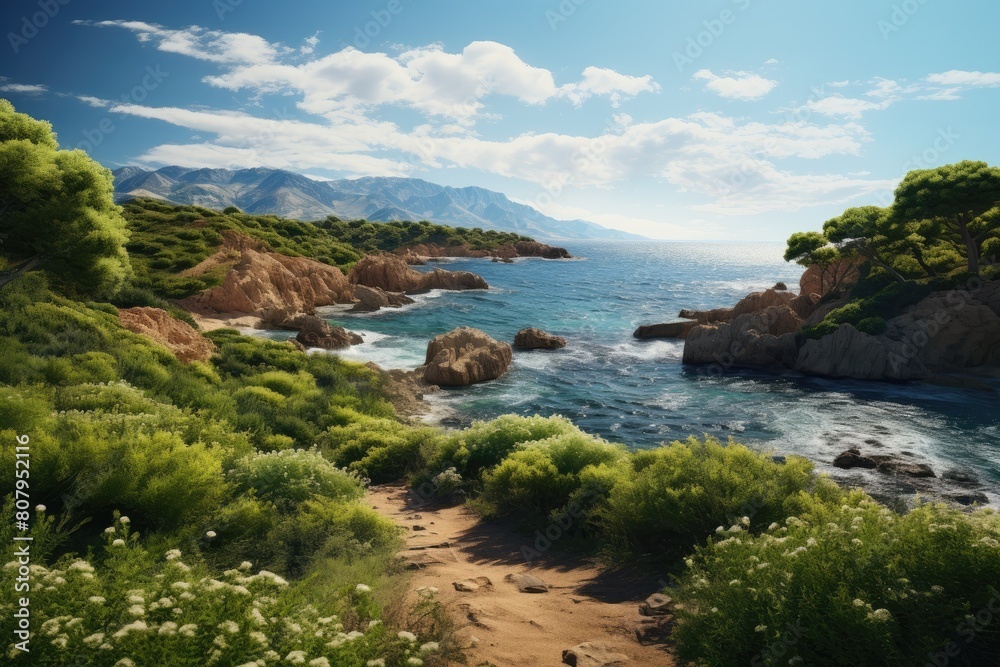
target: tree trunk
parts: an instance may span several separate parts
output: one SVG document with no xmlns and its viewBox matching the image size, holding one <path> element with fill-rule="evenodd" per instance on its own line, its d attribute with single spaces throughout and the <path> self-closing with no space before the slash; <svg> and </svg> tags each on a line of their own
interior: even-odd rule
<svg viewBox="0 0 1000 667">
<path fill-rule="evenodd" d="M 979 271 L 979 253 L 978 246 L 975 240 L 972 236 L 966 224 L 960 223 L 958 226 L 958 230 L 965 245 L 968 256 L 968 270 L 970 274 L 978 275 Z"/>
</svg>

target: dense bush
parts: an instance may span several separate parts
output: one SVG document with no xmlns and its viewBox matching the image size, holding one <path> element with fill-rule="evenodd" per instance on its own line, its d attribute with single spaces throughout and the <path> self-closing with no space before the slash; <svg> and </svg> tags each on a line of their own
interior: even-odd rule
<svg viewBox="0 0 1000 667">
<path fill-rule="evenodd" d="M 499 465 L 484 474 L 480 506 L 489 515 L 514 515 L 534 520 L 545 520 L 553 512 L 564 509 L 571 499 L 582 487 L 585 479 L 591 478 L 592 469 L 602 466 L 613 467 L 625 458 L 627 452 L 621 447 L 607 443 L 580 432 L 571 432 L 532 442 L 505 458 Z M 623 475 L 627 473 L 626 466 L 618 466 L 618 472 Z"/>
<path fill-rule="evenodd" d="M 709 436 L 703 442 L 694 438 L 655 449 L 636 452 L 631 457 L 632 469 L 611 487 L 606 505 L 598 509 L 596 520 L 606 548 L 619 553 L 670 553 L 700 543 L 720 524 L 729 525 L 747 519 L 752 530 L 786 516 L 785 504 L 788 498 L 813 485 L 812 466 L 806 459 L 790 456 L 784 464 L 776 463 L 768 456 L 731 442 L 727 445 Z"/>
<path fill-rule="evenodd" d="M 968 515 L 936 505 L 923 505 L 900 517 L 858 491 L 838 498 L 802 494 L 797 500 L 797 514 L 775 523 L 759 536 L 734 525 L 691 557 L 678 588 L 669 591 L 674 598 L 680 656 L 706 666 L 755 665 L 870 665 L 907 667 L 925 664 L 992 664 L 1000 650 L 1000 633 L 990 622 L 1000 610 L 1000 520 L 988 509 Z"/>
</svg>

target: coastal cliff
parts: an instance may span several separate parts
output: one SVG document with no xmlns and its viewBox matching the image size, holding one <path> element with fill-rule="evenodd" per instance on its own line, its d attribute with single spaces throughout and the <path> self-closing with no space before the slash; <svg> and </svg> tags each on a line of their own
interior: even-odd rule
<svg viewBox="0 0 1000 667">
<path fill-rule="evenodd" d="M 884 321 L 876 317 L 877 322 L 843 323 L 823 329 L 827 315 L 853 303 L 844 291 L 857 281 L 857 268 L 846 265 L 834 280 L 819 282 L 818 271 L 811 267 L 802 277 L 799 296 L 783 290 L 771 289 L 750 294 L 733 307 L 702 311 L 683 310 L 678 314 L 684 321 L 642 326 L 633 334 L 638 338 L 684 338 L 683 362 L 692 365 L 716 365 L 725 369 L 744 368 L 778 373 L 790 370 L 825 377 L 899 381 L 918 380 L 949 385 L 984 388 L 989 386 L 968 376 L 1000 377 L 1000 281 L 983 282 L 975 280 L 960 288 L 933 291 Z M 836 291 L 806 293 L 807 288 L 833 290 L 836 285 Z"/>
</svg>

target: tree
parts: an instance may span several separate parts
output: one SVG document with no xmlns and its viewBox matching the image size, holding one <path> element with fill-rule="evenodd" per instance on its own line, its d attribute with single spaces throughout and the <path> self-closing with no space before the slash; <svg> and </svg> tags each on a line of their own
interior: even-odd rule
<svg viewBox="0 0 1000 667">
<path fill-rule="evenodd" d="M 988 251 L 996 247 L 995 239 L 1000 231 L 1000 216 L 988 214 L 1000 204 L 1000 169 L 978 161 L 965 161 L 932 169 L 910 171 L 896 189 L 893 218 L 896 225 L 914 221 L 926 221 L 927 230 L 922 234 L 930 243 L 939 239 L 951 242 L 966 255 L 969 274 L 978 274 L 980 257 L 986 244 Z"/>
<path fill-rule="evenodd" d="M 835 268 L 841 259 L 841 254 L 826 236 L 818 232 L 799 232 L 791 235 L 788 240 L 784 257 L 785 261 L 793 261 L 805 267 L 820 266 L 820 285 L 822 293 L 826 293 L 826 283 L 828 277 L 834 281 L 838 272 Z M 827 275 L 832 266 L 834 270 L 832 277 Z"/>
<path fill-rule="evenodd" d="M 906 278 L 893 266 L 893 255 L 902 243 L 899 238 L 893 238 L 892 229 L 888 224 L 890 210 L 874 206 L 866 206 L 847 209 L 843 214 L 824 223 L 823 230 L 826 239 L 836 244 L 843 254 L 855 253 L 864 257 L 873 264 L 884 269 L 900 282 L 905 282 Z"/>
<path fill-rule="evenodd" d="M 18 113 L 7 100 L 0 99 L 0 249 L 0 254 L 15 262 L 22 262 L 21 271 L 39 264 L 65 287 L 79 293 L 88 294 L 116 288 L 129 273 L 129 260 L 124 246 L 127 240 L 126 222 L 113 199 L 112 174 L 80 150 L 60 150 L 49 123 Z"/>
</svg>

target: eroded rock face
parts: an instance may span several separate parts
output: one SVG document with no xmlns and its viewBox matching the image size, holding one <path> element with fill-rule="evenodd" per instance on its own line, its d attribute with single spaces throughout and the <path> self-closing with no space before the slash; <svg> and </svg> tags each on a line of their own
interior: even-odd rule
<svg viewBox="0 0 1000 667">
<path fill-rule="evenodd" d="M 904 343 L 893 341 L 883 336 L 873 336 L 858 331 L 851 324 L 842 324 L 835 332 L 820 339 L 807 341 L 800 351 L 793 368 L 801 372 L 829 377 L 848 377 L 860 379 L 908 380 L 922 379 L 928 375 L 927 367 L 907 349 Z"/>
<path fill-rule="evenodd" d="M 901 315 L 888 321 L 885 337 L 900 342 L 930 370 L 945 372 L 983 366 L 1000 367 L 1000 319 L 994 309 L 976 298 L 980 296 L 991 302 L 993 290 L 1000 294 L 1000 289 L 994 290 L 992 282 L 978 292 L 949 291 L 932 293 Z"/>
<path fill-rule="evenodd" d="M 269 310 L 285 310 L 289 312 L 314 312 L 316 307 L 352 301 L 353 287 L 339 269 L 308 258 L 288 256 L 268 251 L 258 242 L 245 236 L 227 234 L 221 250 L 202 264 L 206 270 L 218 265 L 232 262 L 231 268 L 224 278 L 223 284 L 187 298 L 179 303 L 185 309 L 200 313 L 234 313 L 261 314 Z M 187 275 L 195 275 L 199 267 L 193 267 Z"/>
<path fill-rule="evenodd" d="M 447 289 L 452 290 L 475 289 L 488 289 L 488 285 L 483 278 L 470 272 L 459 271 L 455 272 L 439 269 L 425 274 L 412 269 L 405 260 L 397 256 L 388 254 L 367 255 L 353 267 L 349 275 L 349 283 L 381 289 L 386 292 L 413 292 L 430 289 Z"/>
<path fill-rule="evenodd" d="M 195 361 L 207 361 L 215 351 L 215 345 L 187 323 L 174 318 L 166 311 L 158 308 L 144 307 L 125 308 L 118 311 L 119 321 L 124 328 L 148 338 L 167 347 L 184 363 Z"/>
<path fill-rule="evenodd" d="M 460 327 L 450 332 L 437 336 L 428 345 L 425 362 L 424 379 L 429 383 L 444 386 L 465 386 L 498 378 L 505 373 L 512 360 L 512 350 L 509 344 L 495 340 L 480 330 L 467 327 Z"/>
<path fill-rule="evenodd" d="M 296 323 L 299 329 L 296 340 L 307 347 L 320 348 L 330 350 L 343 349 L 352 345 L 363 343 L 362 337 L 341 327 L 333 325 L 318 317 L 310 315 L 298 317 Z"/>
<path fill-rule="evenodd" d="M 742 367 L 775 370 L 786 368 L 797 358 L 798 352 L 795 336 L 803 320 L 785 303 L 777 306 L 770 306 L 758 312 L 742 314 L 731 322 L 696 326 L 688 333 L 684 349 L 683 362 L 687 364 L 719 364 L 725 367 Z"/>
<path fill-rule="evenodd" d="M 520 330 L 514 337 L 514 349 L 556 349 L 565 347 L 567 343 L 564 337 L 552 335 L 536 328 L 528 328 Z"/>
<path fill-rule="evenodd" d="M 373 312 L 385 308 L 396 308 L 415 302 L 411 298 L 402 293 L 388 292 L 376 287 L 370 287 L 363 285 L 354 285 L 354 296 L 358 301 L 351 310 L 355 312 Z"/>
<path fill-rule="evenodd" d="M 800 279 L 800 294 L 818 294 L 822 297 L 835 288 L 845 289 L 857 283 L 859 279 L 859 269 L 862 263 L 861 259 L 843 259 L 824 269 L 817 265 L 809 266 Z"/>
</svg>

